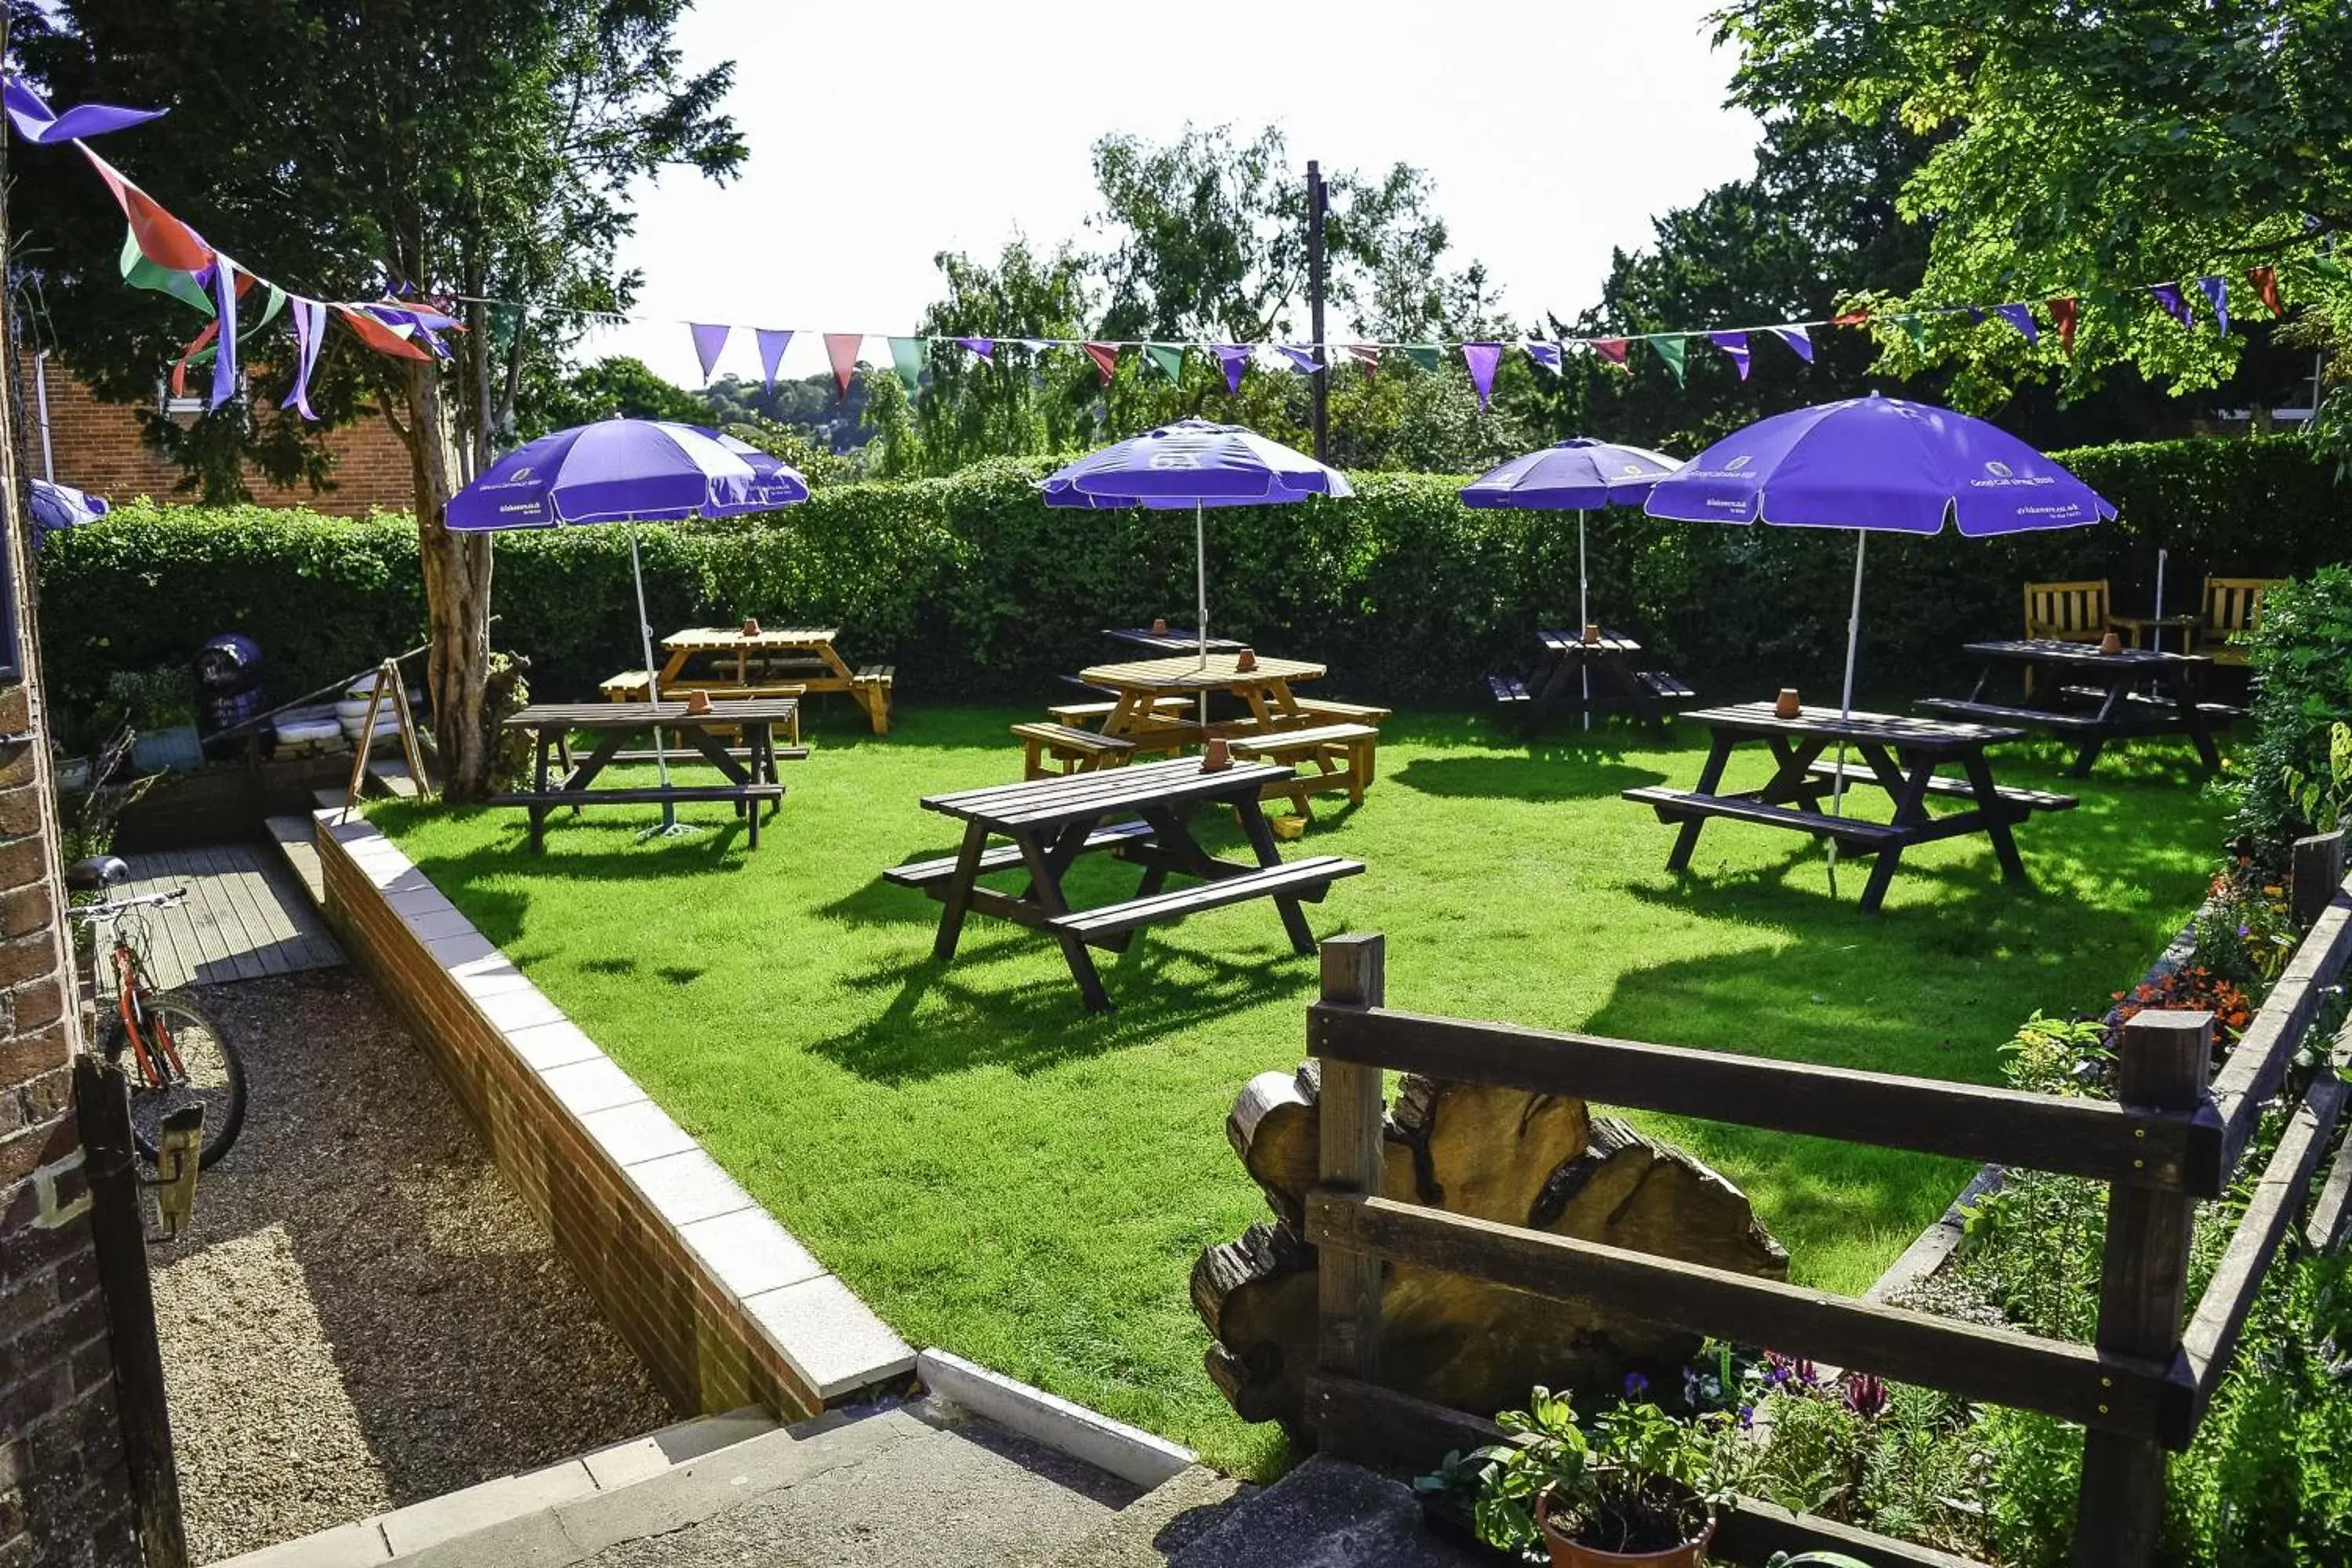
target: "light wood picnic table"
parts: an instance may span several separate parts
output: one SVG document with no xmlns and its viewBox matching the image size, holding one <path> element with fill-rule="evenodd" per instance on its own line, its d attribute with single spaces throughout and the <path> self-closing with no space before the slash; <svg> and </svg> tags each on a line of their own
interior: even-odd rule
<svg viewBox="0 0 2352 1568">
<path fill-rule="evenodd" d="M 1294 682 L 1322 679 L 1328 672 L 1322 664 L 1260 655 L 1250 670 L 1241 670 L 1239 654 L 1211 652 L 1204 660 L 1196 654 L 1094 666 L 1080 671 L 1080 681 L 1115 692 L 1116 703 L 1101 727 L 1105 735 L 1129 739 L 1165 734 L 1171 729 L 1191 728 L 1203 737 L 1209 734 L 1257 734 L 1306 727 L 1316 721 L 1314 715 L 1302 709 L 1291 688 Z M 1248 721 L 1201 725 L 1172 720 L 1158 709 L 1155 700 L 1171 696 L 1206 695 L 1218 692 L 1233 695 L 1249 712 Z"/>
<path fill-rule="evenodd" d="M 668 658 L 656 677 L 654 696 L 667 698 L 695 689 L 709 689 L 714 697 L 786 697 L 810 693 L 846 693 L 868 713 L 875 734 L 887 734 L 895 669 L 884 664 L 853 668 L 835 647 L 840 629 L 834 626 L 765 627 L 751 633 L 740 626 L 688 627 L 661 639 Z M 615 701 L 646 701 L 644 672 L 634 671 L 614 676 L 603 685 L 604 695 Z"/>
</svg>

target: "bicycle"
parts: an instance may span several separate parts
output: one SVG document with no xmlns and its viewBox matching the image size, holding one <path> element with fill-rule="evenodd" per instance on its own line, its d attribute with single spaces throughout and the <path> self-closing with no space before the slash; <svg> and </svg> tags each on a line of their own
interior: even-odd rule
<svg viewBox="0 0 2352 1568">
<path fill-rule="evenodd" d="M 95 974 L 110 963 L 114 980 L 112 1016 L 100 1047 L 102 1056 L 129 1077 L 132 1133 L 140 1154 L 152 1164 L 157 1158 L 159 1133 L 166 1114 L 192 1103 L 205 1107 L 199 1169 L 212 1167 L 236 1141 L 247 1110 L 245 1067 L 232 1044 L 209 1017 L 181 994 L 158 992 L 150 984 L 142 953 L 144 911 L 177 903 L 188 894 L 184 887 L 151 894 L 114 895 L 68 910 L 71 917 L 89 925 L 102 947 L 92 962 Z M 104 890 L 129 879 L 129 868 L 116 857 L 101 856 L 80 861 L 68 872 L 68 886 L 81 890 Z"/>
</svg>

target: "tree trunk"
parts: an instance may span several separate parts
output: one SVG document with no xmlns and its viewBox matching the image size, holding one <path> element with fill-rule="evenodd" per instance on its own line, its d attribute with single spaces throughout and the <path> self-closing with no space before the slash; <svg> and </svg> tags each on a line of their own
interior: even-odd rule
<svg viewBox="0 0 2352 1568">
<path fill-rule="evenodd" d="M 429 636 L 427 675 L 445 799 L 458 801 L 478 798 L 487 786 L 491 752 L 485 728 L 492 554 L 490 535 L 449 531 L 443 520 L 461 467 L 455 408 L 444 396 L 439 365 L 417 361 L 404 365 L 409 418 L 404 435 L 412 458 Z"/>
</svg>

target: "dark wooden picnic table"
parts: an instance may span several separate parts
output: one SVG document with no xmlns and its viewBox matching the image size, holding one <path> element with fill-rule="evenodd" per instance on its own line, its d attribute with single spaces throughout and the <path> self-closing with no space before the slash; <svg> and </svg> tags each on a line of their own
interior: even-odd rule
<svg viewBox="0 0 2352 1568">
<path fill-rule="evenodd" d="M 1602 629 L 1597 640 L 1588 642 L 1575 631 L 1540 630 L 1536 636 L 1542 651 L 1534 672 L 1525 679 L 1500 674 L 1487 677 L 1494 698 L 1505 705 L 1527 704 L 1517 716 L 1524 731 L 1532 734 L 1563 714 L 1582 714 L 1589 718 L 1620 710 L 1629 711 L 1654 729 L 1662 729 L 1671 708 L 1694 699 L 1693 689 L 1673 675 L 1649 666 L 1643 646 L 1624 633 Z"/>
<path fill-rule="evenodd" d="M 530 846 L 534 852 L 543 849 L 545 821 L 557 809 L 617 804 L 730 803 L 747 822 L 749 845 L 758 847 L 762 803 L 772 816 L 785 793 L 776 770 L 780 756 L 805 756 L 804 748 L 775 746 L 773 734 L 780 726 L 789 733 L 797 721 L 798 700 L 791 698 L 762 698 L 711 702 L 703 712 L 690 712 L 687 701 L 615 702 L 533 704 L 503 720 L 502 728 L 533 734 L 535 759 L 533 788 L 490 796 L 488 805 L 526 806 L 530 815 Z M 622 751 L 630 736 L 657 730 L 677 735 L 681 748 L 665 752 L 672 763 L 706 763 L 718 769 L 726 782 L 716 784 L 657 784 L 592 789 L 593 781 L 613 763 L 643 760 L 652 752 Z M 596 736 L 585 757 L 573 760 L 570 737 L 578 731 Z M 730 752 L 725 737 L 740 733 L 742 747 Z"/>
<path fill-rule="evenodd" d="M 2208 657 L 2128 647 L 2109 654 L 2095 645 L 2048 639 L 2002 639 L 1967 644 L 1964 650 L 1983 660 L 1977 682 L 1968 699 L 1925 699 L 1917 706 L 1939 714 L 2038 728 L 2073 741 L 2078 750 L 2070 774 L 2085 778 L 2109 741 L 2169 733 L 2188 736 L 2208 770 L 2221 766 L 2212 730 L 2236 717 L 2236 710 L 2198 699 L 2198 677 L 2213 663 Z M 2021 668 L 2032 672 L 2034 688 L 2047 694 L 2047 705 L 2014 706 L 1985 700 L 1986 690 L 1998 674 Z"/>
<path fill-rule="evenodd" d="M 1687 791 L 1657 786 L 1626 789 L 1623 798 L 1653 805 L 1660 821 L 1681 825 L 1667 868 L 1685 871 L 1706 821 L 1717 816 L 1799 831 L 1832 840 L 1849 856 L 1877 858 L 1859 904 L 1865 912 L 1878 910 L 1906 847 L 1976 832 L 1990 837 L 2005 879 L 2021 884 L 2027 878 L 2010 828 L 2035 812 L 2072 809 L 2075 797 L 1996 784 L 1986 749 L 2022 735 L 2017 729 L 1807 706 L 1792 718 L 1779 717 L 1770 702 L 1755 702 L 1692 710 L 1684 717 L 1711 730 L 1710 752 L 1695 786 Z M 1769 746 L 1777 765 L 1772 777 L 1759 789 L 1721 794 L 1722 778 L 1735 746 L 1754 741 Z M 1878 822 L 1822 812 L 1821 801 L 1843 782 L 1848 790 L 1865 784 L 1884 790 L 1895 803 L 1891 821 Z M 1859 764 L 1822 759 L 1831 745 L 1848 745 L 1863 759 Z M 1969 810 L 1932 815 L 1927 804 L 1936 797 L 1968 801 Z M 1957 778 L 1940 770 L 1957 765 Z"/>
<path fill-rule="evenodd" d="M 1202 642 L 1197 633 L 1177 628 L 1160 630 L 1142 628 L 1104 628 L 1103 635 L 1117 641 L 1155 652 L 1172 654 L 1199 652 Z M 1206 639 L 1206 650 L 1211 653 L 1235 654 L 1251 645 L 1213 636 Z"/>
<path fill-rule="evenodd" d="M 1296 952 L 1310 956 L 1317 949 L 1300 903 L 1319 900 L 1331 881 L 1363 871 L 1362 863 L 1327 855 L 1284 863 L 1259 805 L 1260 791 L 1290 776 L 1286 766 L 1241 763 L 1209 772 L 1194 757 L 924 797 L 922 806 L 964 822 L 962 844 L 955 856 L 902 865 L 883 873 L 894 884 L 920 889 L 944 904 L 933 955 L 943 962 L 953 958 L 967 914 L 977 911 L 1045 931 L 1056 940 L 1090 1011 L 1111 1006 L 1089 949 L 1123 950 L 1144 925 L 1262 897 L 1273 898 Z M 1144 868 L 1135 897 L 1106 906 L 1074 911 L 1063 889 L 1064 877 L 1081 854 L 1103 851 Z M 1193 837 L 1187 819 L 1205 805 L 1232 807 L 1254 851 L 1255 864 L 1212 857 Z M 1027 885 L 1016 895 L 980 885 L 979 878 L 994 870 L 1024 872 Z M 1199 879 L 1199 885 L 1166 891 L 1171 875 Z"/>
</svg>

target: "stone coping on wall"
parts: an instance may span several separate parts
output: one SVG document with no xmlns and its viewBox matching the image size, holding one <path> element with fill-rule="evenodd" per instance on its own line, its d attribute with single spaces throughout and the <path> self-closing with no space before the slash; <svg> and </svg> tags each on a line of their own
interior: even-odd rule
<svg viewBox="0 0 2352 1568">
<path fill-rule="evenodd" d="M 726 1410 L 752 1400 L 812 1410 L 912 1371 L 916 1352 L 814 1258 L 492 942 L 374 826 L 333 808 L 315 814 L 329 918 L 350 951 L 415 1030 L 482 1130 L 495 1159 L 675 1402 L 688 1409 Z"/>
</svg>

